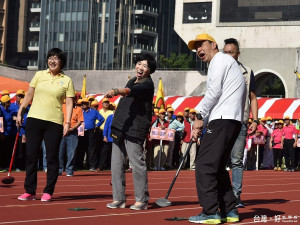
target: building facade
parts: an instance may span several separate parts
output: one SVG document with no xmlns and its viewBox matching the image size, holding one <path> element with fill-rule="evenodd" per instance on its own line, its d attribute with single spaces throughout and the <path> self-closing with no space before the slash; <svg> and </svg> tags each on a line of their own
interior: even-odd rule
<svg viewBox="0 0 300 225">
<path fill-rule="evenodd" d="M 135 0 L 74 0 L 58 1 L 42 0 L 39 52 L 38 67 L 45 68 L 45 56 L 50 48 L 57 47 L 66 52 L 68 60 L 65 68 L 79 70 L 84 69 L 105 70 L 132 69 L 135 54 L 148 53 L 157 56 L 157 1 Z"/>
<path fill-rule="evenodd" d="M 25 1 L 21 0 L 17 0 L 13 1 L 8 1 L 7 10 L 7 28 L 5 46 L 5 62 L 10 66 L 26 69 L 37 69 L 37 64 L 39 45 L 39 31 L 40 17 L 41 7 L 40 0 L 29 0 Z"/>
<path fill-rule="evenodd" d="M 4 63 L 5 62 L 6 44 L 7 23 L 7 16 L 8 0 L 0 0 L 0 63 Z"/>
<path fill-rule="evenodd" d="M 300 97 L 299 92 L 299 79 L 294 75 L 294 70 L 299 69 L 299 54 L 300 40 L 297 35 L 300 30 L 300 0 L 266 0 L 262 1 L 256 0 L 176 0 L 175 21 L 174 29 L 186 43 L 195 38 L 198 33 L 207 33 L 213 36 L 216 40 L 221 50 L 224 44 L 224 40 L 228 38 L 235 38 L 240 42 L 241 52 L 240 61 L 252 68 L 254 72 L 257 86 L 257 96 L 280 97 Z M 280 87 L 275 90 L 271 90 L 275 84 Z"/>
</svg>

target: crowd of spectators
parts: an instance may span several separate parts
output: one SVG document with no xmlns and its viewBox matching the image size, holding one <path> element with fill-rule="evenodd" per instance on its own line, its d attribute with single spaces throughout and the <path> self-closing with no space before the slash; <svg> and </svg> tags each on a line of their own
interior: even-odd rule
<svg viewBox="0 0 300 225">
<path fill-rule="evenodd" d="M 74 171 L 79 170 L 88 170 L 96 172 L 102 172 L 106 169 L 110 169 L 111 162 L 112 138 L 110 135 L 110 127 L 116 105 L 107 98 L 102 99 L 102 108 L 98 110 L 99 103 L 92 95 L 87 98 L 79 98 L 74 101 L 73 116 L 72 115 L 73 128 L 77 130 L 76 135 L 70 135 L 62 140 L 60 148 L 59 161 L 60 161 L 59 176 L 65 172 L 67 176 L 73 176 Z M 288 171 L 292 172 L 300 168 L 300 131 L 293 123 L 290 117 L 286 116 L 281 120 L 275 121 L 270 117 L 260 119 L 260 123 L 256 131 L 253 133 L 249 130 L 245 144 L 244 161 L 244 170 L 267 169 L 273 169 L 277 171 Z M 147 166 L 148 170 L 166 170 L 178 167 L 180 161 L 187 149 L 196 114 L 196 110 L 192 108 L 186 107 L 183 112 L 175 112 L 171 105 L 167 105 L 165 109 L 161 109 L 155 108 L 153 103 L 153 113 L 151 126 L 149 130 L 149 134 L 144 145 Z M 17 132 L 16 122 L 16 116 L 23 98 L 25 95 L 25 90 L 18 90 L 16 94 L 16 101 L 11 104 L 10 93 L 6 90 L 1 91 L 0 122 L 0 170 L 7 170 L 10 162 L 13 147 Z M 26 152 L 26 117 L 30 106 L 29 105 L 23 118 L 24 122 L 20 130 L 16 154 L 13 167 L 17 171 L 25 170 Z M 159 127 L 163 129 L 167 128 L 175 130 L 174 141 L 152 139 L 150 135 L 150 131 L 152 127 Z M 195 159 L 201 140 L 199 139 L 193 143 L 188 156 L 186 160 L 183 164 L 183 168 L 193 170 L 195 169 Z M 40 157 L 37 167 L 42 170 L 47 171 L 47 164 L 45 154 L 45 147 L 41 146 Z M 230 170 L 231 165 L 230 160 L 227 165 L 227 169 Z M 251 119 L 249 119 L 248 127 L 251 123 Z M 293 122 L 300 123 L 300 119 Z M 128 168 L 130 171 L 130 166 L 128 162 Z"/>
</svg>

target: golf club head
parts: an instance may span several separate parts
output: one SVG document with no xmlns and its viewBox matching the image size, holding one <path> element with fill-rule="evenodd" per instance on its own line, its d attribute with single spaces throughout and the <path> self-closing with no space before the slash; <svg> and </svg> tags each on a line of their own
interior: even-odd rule
<svg viewBox="0 0 300 225">
<path fill-rule="evenodd" d="M 161 198 L 160 200 L 159 198 L 156 202 L 157 205 L 161 207 L 166 207 L 171 206 L 172 203 L 167 199 L 165 198 Z"/>
<path fill-rule="evenodd" d="M 8 176 L 4 178 L 0 181 L 4 184 L 12 184 L 14 182 L 15 178 L 10 176 Z"/>
</svg>

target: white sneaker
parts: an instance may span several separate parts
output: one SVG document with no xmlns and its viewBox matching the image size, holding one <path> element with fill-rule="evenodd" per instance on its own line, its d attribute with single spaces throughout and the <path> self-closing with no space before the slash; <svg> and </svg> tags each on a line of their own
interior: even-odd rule
<svg viewBox="0 0 300 225">
<path fill-rule="evenodd" d="M 160 169 L 161 171 L 165 171 L 167 170 L 163 167 L 161 167 Z"/>
<path fill-rule="evenodd" d="M 153 168 L 154 171 L 157 171 L 158 169 L 155 165 Z"/>
</svg>

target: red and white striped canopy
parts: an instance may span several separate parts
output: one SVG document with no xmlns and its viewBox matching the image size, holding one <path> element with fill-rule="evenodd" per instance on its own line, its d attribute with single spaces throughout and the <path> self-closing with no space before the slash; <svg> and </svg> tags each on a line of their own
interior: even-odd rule
<svg viewBox="0 0 300 225">
<path fill-rule="evenodd" d="M 270 116 L 274 119 L 281 119 L 288 115 L 292 119 L 300 119 L 300 99 L 292 98 L 258 98 L 258 104 L 259 110 L 258 117 L 260 118 Z M 165 96 L 165 105 L 171 104 L 174 109 L 176 115 L 180 111 L 184 111 L 185 107 L 193 108 L 199 111 L 199 104 L 204 97 L 190 96 Z M 103 108 L 102 107 L 102 100 L 105 96 L 102 94 L 90 94 L 86 96 L 92 96 L 99 101 L 99 109 Z M 111 99 L 110 100 L 116 104 L 120 101 L 120 96 L 116 96 Z M 10 94 L 13 102 L 15 99 L 15 93 Z"/>
</svg>

